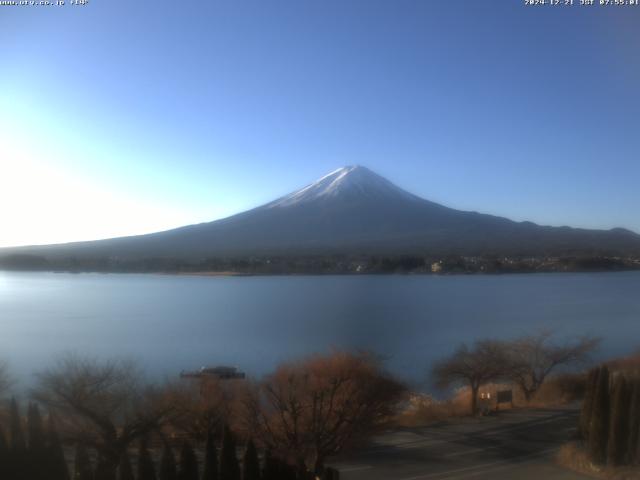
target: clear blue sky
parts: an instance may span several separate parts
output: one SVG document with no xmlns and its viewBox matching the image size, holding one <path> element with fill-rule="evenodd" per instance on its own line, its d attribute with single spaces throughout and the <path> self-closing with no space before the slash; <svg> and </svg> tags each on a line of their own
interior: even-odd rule
<svg viewBox="0 0 640 480">
<path fill-rule="evenodd" d="M 2 245 L 87 239 L 145 232 L 219 218 L 263 203 L 297 188 L 344 164 L 363 164 L 414 193 L 442 204 L 546 224 L 609 228 L 618 225 L 640 231 L 640 133 L 640 7 L 527 7 L 523 1 L 335 0 L 214 0 L 203 2 L 90 0 L 87 6 L 43 7 L 0 7 L 0 134 Z"/>
</svg>

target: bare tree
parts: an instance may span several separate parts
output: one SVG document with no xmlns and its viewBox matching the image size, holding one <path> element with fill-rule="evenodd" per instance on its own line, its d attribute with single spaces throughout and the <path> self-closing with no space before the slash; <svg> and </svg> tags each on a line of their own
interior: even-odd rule
<svg viewBox="0 0 640 480">
<path fill-rule="evenodd" d="M 327 356 L 315 356 L 301 362 L 281 365 L 273 374 L 251 388 L 245 400 L 247 428 L 253 430 L 265 446 L 283 458 L 295 462 L 302 471 L 310 465 L 317 474 L 322 471 L 327 457 L 341 452 L 352 444 L 355 440 L 368 433 L 390 415 L 405 392 L 405 387 L 384 372 L 378 360 L 370 354 L 355 354 L 343 352 L 336 352 Z"/>
<path fill-rule="evenodd" d="M 186 434 L 192 439 L 199 442 L 204 441 L 210 433 L 221 433 L 224 425 L 230 423 L 235 402 L 239 395 L 237 391 L 240 387 L 233 381 L 227 381 L 214 378 L 203 378 L 198 380 L 183 379 L 167 384 L 163 389 L 163 395 L 167 404 L 174 406 L 174 411 L 170 421 L 170 427 Z"/>
<path fill-rule="evenodd" d="M 134 440 L 158 428 L 165 421 L 172 410 L 172 406 L 159 399 L 153 389 L 142 384 L 139 371 L 133 363 L 121 360 L 103 361 L 72 355 L 61 357 L 55 366 L 39 374 L 39 382 L 32 395 L 39 401 L 57 413 L 68 439 L 80 444 L 94 448 L 105 463 L 107 478 L 115 478 L 115 471 L 122 455 Z"/>
<path fill-rule="evenodd" d="M 584 336 L 571 341 L 560 343 L 553 342 L 553 333 L 549 331 L 543 331 L 539 333 L 528 335 L 506 343 L 505 347 L 507 355 L 506 371 L 507 375 L 522 391 L 526 400 L 530 401 L 553 370 L 563 366 L 568 366 L 585 362 L 600 343 L 600 339 L 592 336 Z"/>
<path fill-rule="evenodd" d="M 446 388 L 456 384 L 468 385 L 471 393 L 471 414 L 476 415 L 478 393 L 481 386 L 497 379 L 504 375 L 506 361 L 505 350 L 501 342 L 489 340 L 481 340 L 475 342 L 471 349 L 465 344 L 461 345 L 451 356 L 437 363 L 433 368 L 432 373 L 439 387 Z"/>
</svg>

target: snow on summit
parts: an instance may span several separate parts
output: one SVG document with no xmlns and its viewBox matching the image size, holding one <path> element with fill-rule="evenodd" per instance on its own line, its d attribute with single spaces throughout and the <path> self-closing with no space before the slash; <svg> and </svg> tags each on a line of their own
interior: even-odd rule
<svg viewBox="0 0 640 480">
<path fill-rule="evenodd" d="M 380 199 L 398 197 L 406 199 L 415 199 L 415 196 L 403 190 L 384 178 L 365 167 L 358 165 L 354 166 L 346 166 L 333 171 L 307 186 L 266 205 L 269 208 L 293 206 L 326 199 L 343 197 L 347 199 L 364 198 L 375 198 Z"/>
</svg>

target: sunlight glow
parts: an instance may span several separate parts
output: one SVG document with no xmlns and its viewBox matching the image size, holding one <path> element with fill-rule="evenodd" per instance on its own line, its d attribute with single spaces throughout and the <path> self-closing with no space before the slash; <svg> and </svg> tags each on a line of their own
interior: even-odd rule
<svg viewBox="0 0 640 480">
<path fill-rule="evenodd" d="M 44 244 L 97 239 L 153 232 L 181 226 L 190 223 L 189 213 L 121 192 L 90 178 L 69 170 L 67 162 L 62 162 L 62 158 L 68 159 L 69 152 L 57 152 L 48 145 L 33 146 L 35 142 L 17 138 L 15 132 L 8 128 L 0 128 L 0 216 L 2 224 L 0 239 L 0 247 L 36 244 Z"/>
</svg>

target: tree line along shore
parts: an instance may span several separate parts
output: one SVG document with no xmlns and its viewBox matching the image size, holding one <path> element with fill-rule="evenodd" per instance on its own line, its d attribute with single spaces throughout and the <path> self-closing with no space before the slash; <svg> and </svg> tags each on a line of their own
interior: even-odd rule
<svg viewBox="0 0 640 480">
<path fill-rule="evenodd" d="M 533 257 L 516 255 L 508 256 L 496 254 L 473 256 L 447 255 L 443 256 L 423 255 L 341 255 L 333 254 L 308 256 L 300 255 L 269 255 L 245 257 L 220 257 L 189 260 L 174 258 L 146 258 L 130 259 L 107 257 L 90 258 L 75 256 L 48 258 L 43 256 L 27 254 L 15 254 L 0 256 L 0 269 L 22 271 L 98 272 L 177 273 L 232 275 L 335 274 L 378 274 L 401 273 L 432 274 L 478 274 L 617 271 L 640 270 L 640 257 L 626 256 L 613 256 L 602 254 L 567 254 L 566 255 Z"/>
</svg>

